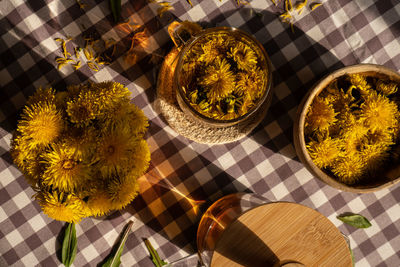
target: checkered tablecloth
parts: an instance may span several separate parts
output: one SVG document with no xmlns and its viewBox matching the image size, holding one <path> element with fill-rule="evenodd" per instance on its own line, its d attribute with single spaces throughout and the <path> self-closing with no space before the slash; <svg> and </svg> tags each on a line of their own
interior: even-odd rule
<svg viewBox="0 0 400 267">
<path fill-rule="evenodd" d="M 147 138 L 152 154 L 152 164 L 148 174 L 140 179 L 142 193 L 125 209 L 100 218 L 87 218 L 77 225 L 78 251 L 74 266 L 96 266 L 108 255 L 123 227 L 130 219 L 134 220 L 133 231 L 127 240 L 121 260 L 123 266 L 153 266 L 142 239 L 148 238 L 162 257 L 170 262 L 189 256 L 187 261 L 183 260 L 181 266 L 195 266 L 195 261 L 190 256 L 195 254 L 196 229 L 201 213 L 196 213 L 184 195 L 211 203 L 225 194 L 244 191 L 256 193 L 272 201 L 280 200 L 296 202 L 314 208 L 329 218 L 350 240 L 357 266 L 400 266 L 400 186 L 362 195 L 339 191 L 326 185 L 315 178 L 306 170 L 295 155 L 292 139 L 292 127 L 296 109 L 302 97 L 318 79 L 332 71 L 344 66 L 360 63 L 377 63 L 400 71 L 400 3 L 396 0 L 375 1 L 371 0 L 355 0 L 319 1 L 324 4 L 311 12 L 308 7 L 295 20 L 293 33 L 288 25 L 282 23 L 278 16 L 282 11 L 283 0 L 275 7 L 270 0 L 250 0 L 249 4 L 238 7 L 234 0 L 192 0 L 193 8 L 184 0 L 171 1 L 174 9 L 159 18 L 157 14 L 158 4 L 140 0 L 122 1 L 122 17 L 144 25 L 150 37 L 148 45 L 139 51 L 140 59 L 134 66 L 125 63 L 123 53 L 110 64 L 94 72 L 86 65 L 76 71 L 69 67 L 58 70 L 54 59 L 62 54 L 55 38 L 73 36 L 72 43 L 80 41 L 85 34 L 115 39 L 122 49 L 128 45 L 129 34 L 119 29 L 113 21 L 107 1 L 93 0 L 80 0 L 86 5 L 82 11 L 75 0 L 0 0 L 0 244 L 0 266 L 59 266 L 60 262 L 61 231 L 65 224 L 48 218 L 31 198 L 34 193 L 13 163 L 9 153 L 10 141 L 18 116 L 28 97 L 40 86 L 50 85 L 59 90 L 68 85 L 92 80 L 97 81 L 112 80 L 125 84 L 133 94 L 133 102 L 144 110 L 150 121 Z M 209 26 L 234 26 L 253 34 L 264 46 L 271 59 L 274 70 L 274 98 L 266 118 L 248 137 L 230 144 L 209 146 L 195 143 L 176 134 L 153 108 L 156 97 L 156 76 L 161 60 L 171 46 L 166 26 L 174 19 L 199 21 Z M 365 229 L 356 229 L 342 224 L 335 216 L 345 212 L 361 213 L 371 221 L 372 227 Z"/>
</svg>

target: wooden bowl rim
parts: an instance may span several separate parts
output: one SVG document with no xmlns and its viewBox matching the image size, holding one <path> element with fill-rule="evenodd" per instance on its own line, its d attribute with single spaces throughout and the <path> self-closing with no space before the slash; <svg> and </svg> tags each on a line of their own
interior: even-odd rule
<svg viewBox="0 0 400 267">
<path fill-rule="evenodd" d="M 391 79 L 400 83 L 400 74 L 397 72 L 381 65 L 371 64 L 357 64 L 355 65 L 347 66 L 337 70 L 325 76 L 314 85 L 303 98 L 298 108 L 293 132 L 294 136 L 294 143 L 296 152 L 302 162 L 309 171 L 322 181 L 331 186 L 341 190 L 356 193 L 368 193 L 380 190 L 392 186 L 400 181 L 400 177 L 399 177 L 376 186 L 361 186 L 363 185 L 352 186 L 342 183 L 324 172 L 314 164 L 307 150 L 304 135 L 304 124 L 307 111 L 313 100 L 321 91 L 325 89 L 328 84 L 335 79 L 347 74 L 364 73 L 374 73 L 377 75 L 381 74 L 382 75 L 387 76 Z"/>
</svg>

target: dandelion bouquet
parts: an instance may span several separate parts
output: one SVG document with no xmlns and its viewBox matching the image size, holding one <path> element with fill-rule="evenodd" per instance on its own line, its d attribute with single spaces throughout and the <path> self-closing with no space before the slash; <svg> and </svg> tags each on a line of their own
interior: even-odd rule
<svg viewBox="0 0 400 267">
<path fill-rule="evenodd" d="M 54 219 L 69 222 L 78 222 L 84 217 L 102 215 L 112 210 L 120 209 L 127 205 L 137 195 L 138 187 L 137 178 L 145 172 L 149 164 L 150 156 L 149 148 L 143 137 L 148 125 L 147 119 L 142 111 L 129 101 L 130 91 L 120 83 L 108 82 L 102 83 L 91 83 L 67 87 L 66 91 L 56 93 L 53 89 L 38 89 L 36 93 L 29 98 L 24 108 L 12 141 L 11 154 L 15 163 L 36 192 L 35 198 L 41 206 L 44 213 Z"/>
<path fill-rule="evenodd" d="M 352 74 L 337 79 L 330 83 L 319 95 L 315 97 L 307 112 L 305 120 L 305 137 L 309 154 L 315 165 L 321 169 L 335 176 L 340 182 L 351 185 L 376 177 L 379 171 L 389 164 L 394 152 L 393 146 L 398 142 L 400 126 L 399 121 L 400 117 L 398 97 L 398 84 L 392 81 L 364 74 Z"/>
<path fill-rule="evenodd" d="M 265 93 L 268 76 L 268 71 L 265 60 L 260 49 L 247 40 L 238 35 L 221 32 L 210 33 L 198 38 L 188 51 L 186 52 L 182 62 L 182 71 L 179 79 L 179 83 L 185 95 L 187 102 L 199 113 L 209 118 L 220 120 L 230 120 L 238 118 L 246 114 L 255 107 Z"/>
</svg>

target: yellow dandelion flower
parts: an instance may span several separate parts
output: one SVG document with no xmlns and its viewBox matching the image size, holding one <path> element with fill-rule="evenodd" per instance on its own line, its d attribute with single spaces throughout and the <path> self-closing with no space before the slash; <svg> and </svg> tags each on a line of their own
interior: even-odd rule
<svg viewBox="0 0 400 267">
<path fill-rule="evenodd" d="M 70 127 L 68 132 L 61 138 L 60 143 L 74 151 L 77 158 L 87 159 L 86 161 L 92 162 L 94 153 L 96 148 L 97 140 L 99 136 L 96 130 L 92 125 L 87 127 L 83 128 Z"/>
<path fill-rule="evenodd" d="M 110 104 L 117 103 L 121 101 L 129 100 L 130 98 L 131 92 L 123 85 L 119 83 L 110 81 L 106 81 L 108 82 L 96 83 L 92 83 L 90 87 L 90 90 L 94 92 L 96 96 L 98 102 L 101 109 L 110 105 Z"/>
<path fill-rule="evenodd" d="M 244 70 L 249 72 L 253 69 L 254 69 L 257 64 L 257 55 L 253 49 L 249 46 L 241 42 L 240 42 L 234 47 L 230 47 L 230 51 L 227 55 L 232 58 L 236 62 L 238 69 Z"/>
<path fill-rule="evenodd" d="M 342 157 L 335 162 L 332 166 L 331 170 L 341 182 L 349 185 L 354 184 L 360 180 L 361 180 L 363 175 L 364 175 L 364 165 L 362 159 L 359 154 L 353 154 L 352 156 L 346 157 Z"/>
<path fill-rule="evenodd" d="M 23 138 L 21 135 L 17 135 L 15 132 L 11 142 L 11 146 L 10 153 L 12 157 L 14 162 L 17 166 L 19 168 L 23 171 L 25 172 L 28 164 L 27 163 L 27 159 L 38 157 L 36 153 L 31 153 L 36 150 L 30 149 L 29 148 L 29 143 L 27 140 L 27 138 Z"/>
<path fill-rule="evenodd" d="M 221 60 L 217 59 L 214 65 L 210 66 L 206 71 L 206 74 L 200 79 L 199 84 L 207 88 L 207 96 L 210 102 L 213 103 L 218 101 L 224 98 L 230 94 L 235 88 L 235 77 L 232 71 L 230 71 L 230 66 L 228 62 L 224 59 Z"/>
<path fill-rule="evenodd" d="M 204 42 L 198 42 L 194 44 L 193 44 L 191 48 L 186 52 L 184 59 L 185 62 L 193 60 L 195 60 L 197 61 L 199 56 L 203 53 L 202 44 L 203 46 Z"/>
<path fill-rule="evenodd" d="M 381 146 L 385 149 L 390 146 L 395 144 L 390 131 L 385 131 L 381 129 L 374 131 L 369 131 L 365 136 L 363 142 L 365 145 L 376 146 Z"/>
<path fill-rule="evenodd" d="M 337 113 L 334 110 L 332 104 L 320 97 L 318 95 L 313 101 L 308 110 L 305 121 L 305 125 L 306 131 L 310 133 L 316 131 L 325 131 L 337 121 L 336 117 Z"/>
<path fill-rule="evenodd" d="M 384 163 L 389 156 L 388 150 L 389 152 L 390 146 L 394 144 L 392 136 L 390 132 L 382 130 L 378 130 L 373 132 L 368 132 L 364 137 L 361 143 L 362 144 L 360 153 L 365 163 L 366 168 L 371 172 L 378 170 Z"/>
<path fill-rule="evenodd" d="M 364 103 L 361 104 L 361 116 L 364 120 L 366 125 L 372 130 L 393 128 L 396 127 L 397 119 L 400 115 L 396 104 L 385 97 L 375 92 L 371 92 L 366 98 Z"/>
<path fill-rule="evenodd" d="M 352 85 L 356 87 L 362 91 L 368 91 L 368 89 L 371 89 L 371 85 L 367 82 L 366 76 L 361 74 L 350 74 L 348 78 Z"/>
<path fill-rule="evenodd" d="M 249 72 L 247 73 L 243 72 L 239 72 L 236 76 L 237 81 L 236 86 L 235 92 L 239 91 L 244 93 L 246 95 L 253 101 L 261 97 L 261 96 L 264 91 L 265 77 L 266 77 L 261 69 L 257 68 L 256 68 Z"/>
<path fill-rule="evenodd" d="M 64 127 L 63 119 L 60 113 L 56 108 L 54 104 L 43 103 L 39 105 L 26 106 L 21 117 L 22 117 L 18 124 L 18 131 L 25 137 L 29 140 L 28 144 L 31 149 L 35 148 L 39 146 L 46 146 L 57 139 L 62 131 Z"/>
<path fill-rule="evenodd" d="M 348 113 L 344 115 L 342 119 L 338 124 L 340 124 L 342 129 L 342 134 L 343 138 L 356 139 L 360 139 L 364 137 L 367 133 L 369 130 L 369 128 L 365 126 L 364 121 L 362 118 L 358 118 L 354 113 Z"/>
<path fill-rule="evenodd" d="M 129 175 L 116 177 L 110 180 L 107 189 L 109 194 L 112 201 L 113 208 L 118 210 L 123 208 L 131 202 L 137 195 L 139 191 L 139 186 L 134 175 L 128 174 Z"/>
<path fill-rule="evenodd" d="M 362 120 L 357 119 L 355 115 L 350 113 L 345 120 L 341 120 L 339 124 L 341 125 L 340 142 L 342 148 L 347 154 L 347 155 L 351 156 L 360 152 L 362 147 L 363 140 L 367 134 L 369 130 L 362 122 Z"/>
<path fill-rule="evenodd" d="M 130 174 L 131 176 L 138 177 L 144 174 L 147 169 L 148 169 L 151 155 L 149 147 L 146 141 L 142 139 L 137 142 L 137 143 L 134 151 L 132 156 L 133 164 L 131 165 Z"/>
<path fill-rule="evenodd" d="M 351 91 L 349 90 L 345 93 L 342 89 L 338 89 L 333 87 L 327 87 L 332 89 L 326 91 L 328 91 L 328 92 L 324 97 L 328 103 L 332 104 L 333 107 L 335 111 L 339 113 L 339 115 L 344 113 L 346 112 L 350 112 L 350 108 L 354 106 L 353 103 L 355 99 L 354 98 L 351 94 Z"/>
<path fill-rule="evenodd" d="M 98 188 L 89 194 L 87 204 L 89 211 L 89 216 L 100 216 L 106 214 L 113 209 L 113 204 L 111 199 L 108 193 L 105 189 L 101 188 Z"/>
<path fill-rule="evenodd" d="M 376 90 L 386 96 L 392 95 L 393 94 L 397 92 L 398 88 L 398 84 L 394 82 L 387 82 L 383 80 L 378 80 L 376 84 Z"/>
<path fill-rule="evenodd" d="M 54 103 L 55 99 L 55 93 L 53 89 L 51 88 L 45 88 L 45 89 L 40 87 L 40 88 L 36 90 L 36 91 L 33 95 L 29 97 L 26 104 L 31 106 L 33 105 L 37 105 L 41 103 Z"/>
<path fill-rule="evenodd" d="M 102 137 L 100 137 L 98 141 L 96 153 L 98 157 L 98 166 L 101 173 L 103 177 L 107 177 L 130 168 L 133 160 L 135 149 L 137 147 L 139 139 L 130 132 L 129 128 L 125 125 L 116 125 L 120 128 L 113 128 L 105 132 Z"/>
<path fill-rule="evenodd" d="M 143 114 L 145 113 L 135 105 L 127 100 L 121 101 L 112 105 L 108 106 L 102 113 L 99 117 L 99 119 L 103 124 L 107 128 L 114 127 L 118 127 L 117 124 L 124 124 L 129 125 L 132 135 L 144 134 L 148 126 L 149 126 L 147 117 Z"/>
<path fill-rule="evenodd" d="M 325 168 L 332 165 L 335 160 L 341 155 L 341 153 L 337 139 L 332 139 L 330 136 L 321 141 L 310 141 L 306 146 L 311 158 L 317 167 L 321 168 Z"/>
<path fill-rule="evenodd" d="M 215 59 L 222 59 L 222 58 L 224 55 L 217 43 L 215 41 L 211 40 L 201 45 L 202 51 L 198 58 L 198 61 L 203 62 L 207 64 L 211 64 Z"/>
<path fill-rule="evenodd" d="M 73 195 L 55 191 L 51 192 L 42 192 L 37 193 L 35 197 L 38 202 L 42 208 L 43 212 L 51 218 L 56 220 L 69 222 L 70 223 L 78 223 L 85 215 L 85 210 L 84 206 L 86 205 L 84 201 Z"/>
<path fill-rule="evenodd" d="M 41 174 L 43 170 L 43 166 L 40 162 L 40 158 L 41 149 L 28 149 L 28 145 L 27 145 L 25 140 L 19 136 L 13 138 L 12 142 L 12 146 L 10 152 L 14 162 L 24 175 L 25 178 L 30 185 L 35 188 L 39 182 Z"/>
<path fill-rule="evenodd" d="M 89 125 L 100 113 L 99 108 L 99 100 L 96 94 L 90 91 L 79 93 L 79 97 L 73 100 L 67 102 L 67 106 L 66 110 L 71 122 L 75 124 L 79 127 L 84 127 Z"/>
<path fill-rule="evenodd" d="M 131 133 L 137 135 L 142 135 L 146 132 L 149 125 L 148 119 L 145 115 L 143 111 L 135 105 L 134 104 L 130 104 L 128 109 L 127 107 L 127 113 L 126 120 L 127 118 L 127 123 L 130 127 Z"/>
<path fill-rule="evenodd" d="M 45 165 L 45 170 L 43 174 L 43 183 L 49 186 L 52 185 L 54 189 L 55 187 L 63 191 L 74 192 L 86 184 L 91 179 L 91 173 L 89 164 L 78 157 L 75 150 L 62 144 L 56 144 L 52 146 L 52 151 L 48 152 L 43 155 L 43 162 Z"/>
</svg>

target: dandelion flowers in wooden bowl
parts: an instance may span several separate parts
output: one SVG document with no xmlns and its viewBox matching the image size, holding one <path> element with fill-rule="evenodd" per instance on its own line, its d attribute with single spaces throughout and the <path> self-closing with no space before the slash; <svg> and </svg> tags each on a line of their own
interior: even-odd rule
<svg viewBox="0 0 400 267">
<path fill-rule="evenodd" d="M 297 154 L 305 166 L 317 177 L 329 185 L 342 190 L 359 193 L 367 193 L 391 186 L 400 180 L 400 80 L 400 74 L 383 66 L 370 64 L 360 64 L 340 69 L 323 78 L 304 98 L 298 109 L 298 113 L 294 128 L 294 142 Z"/>
<path fill-rule="evenodd" d="M 68 87 L 67 91 L 57 92 L 50 88 L 37 90 L 35 94 L 29 98 L 24 108 L 12 141 L 11 154 L 15 163 L 36 192 L 35 198 L 42 208 L 43 212 L 53 219 L 68 222 L 79 222 L 83 217 L 104 215 L 113 210 L 121 209 L 131 202 L 138 192 L 138 184 L 136 179 L 145 172 L 148 167 L 150 159 L 150 154 L 147 142 L 142 138 L 148 126 L 148 120 L 140 109 L 130 102 L 130 91 L 121 84 L 113 82 L 91 83 Z"/>
</svg>

